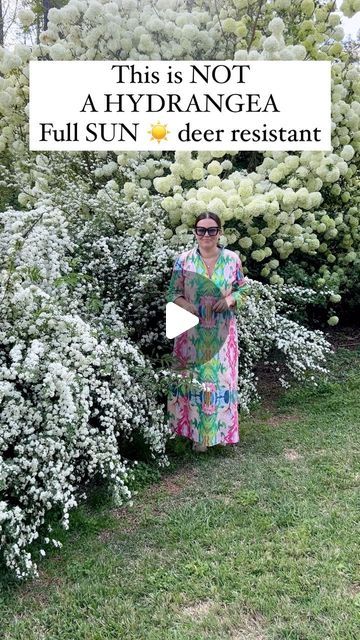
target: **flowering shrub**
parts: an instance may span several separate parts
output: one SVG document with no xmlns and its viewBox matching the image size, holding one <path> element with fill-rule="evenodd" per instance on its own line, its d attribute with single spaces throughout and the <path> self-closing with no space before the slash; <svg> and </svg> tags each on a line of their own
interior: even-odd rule
<svg viewBox="0 0 360 640">
<path fill-rule="evenodd" d="M 27 150 L 28 120 L 28 59 L 80 60 L 105 59 L 151 59 L 326 60 L 332 61 L 332 151 L 242 153 L 209 151 L 166 153 L 113 153 L 100 163 L 96 154 L 94 178 L 107 178 L 111 189 L 121 185 L 130 202 L 136 190 L 143 200 L 156 193 L 162 195 L 162 206 L 168 217 L 169 242 L 175 246 L 191 226 L 196 215 L 207 207 L 222 216 L 225 226 L 224 243 L 240 252 L 245 274 L 249 273 L 270 284 L 284 284 L 289 262 L 300 267 L 293 270 L 293 284 L 301 284 L 300 269 L 306 269 L 313 288 L 320 290 L 326 285 L 348 300 L 353 300 L 353 274 L 359 272 L 359 194 L 357 173 L 360 147 L 360 75 L 358 62 L 344 44 L 344 33 L 336 7 L 309 0 L 292 3 L 288 0 L 276 0 L 266 3 L 253 13 L 244 1 L 227 0 L 220 8 L 213 2 L 192 3 L 191 11 L 186 0 L 158 0 L 154 3 L 71 0 L 64 8 L 49 10 L 48 29 L 40 35 L 40 44 L 31 48 L 18 43 L 12 51 L 0 50 L 0 110 L 3 120 L 0 130 L 0 150 L 11 151 L 11 175 L 14 163 L 19 166 L 17 184 L 19 202 L 23 205 L 34 204 L 40 192 L 49 188 L 53 154 L 41 154 L 43 166 L 30 167 L 33 161 Z M 340 8 L 348 18 L 358 11 L 357 3 L 345 0 Z M 21 18 L 29 25 L 32 11 L 25 10 Z M 338 321 L 329 315 L 329 325 Z"/>
<path fill-rule="evenodd" d="M 76 313 L 77 299 L 70 305 L 71 292 L 65 277 L 71 273 L 67 254 L 76 250 L 67 230 L 67 222 L 59 210 L 39 206 L 36 210 L 24 212 L 8 210 L 0 216 L 0 244 L 7 268 L 1 271 L 0 370 L 0 402 L 2 429 L 0 437 L 0 483 L 2 498 L 0 505 L 0 531 L 5 560 L 19 578 L 36 569 L 26 548 L 37 535 L 46 511 L 59 504 L 63 512 L 62 524 L 67 528 L 69 509 L 77 504 L 75 493 L 81 482 L 98 471 L 108 480 L 118 505 L 131 496 L 125 482 L 129 475 L 128 461 L 121 456 L 121 443 L 132 438 L 136 431 L 141 433 L 159 464 L 168 464 L 164 452 L 167 430 L 164 412 L 147 380 L 158 376 L 147 359 L 130 340 L 116 308 L 108 301 L 96 322 L 91 323 Z"/>
<path fill-rule="evenodd" d="M 293 378 L 314 383 L 314 373 L 325 372 L 325 357 L 330 348 L 321 332 L 306 326 L 307 305 L 319 305 L 331 326 L 338 322 L 333 305 L 353 295 L 359 280 L 359 198 L 357 170 L 359 160 L 360 76 L 356 62 L 345 48 L 339 16 L 330 8 L 312 0 L 274 0 L 252 9 L 245 0 L 218 3 L 159 0 L 149 3 L 132 0 L 71 0 L 63 9 L 50 9 L 48 28 L 32 48 L 18 43 L 12 51 L 0 48 L 0 153 L 2 193 L 0 203 L 0 407 L 2 430 L 0 437 L 0 542 L 5 561 L 18 578 L 37 575 L 37 564 L 29 548 L 54 505 L 61 509 L 63 526 L 67 528 L 70 508 L 78 504 L 80 489 L 97 471 L 107 479 L 117 502 L 131 501 L 130 481 L 138 461 L 127 458 L 128 445 L 139 434 L 159 467 L 169 464 L 165 449 L 169 437 L 164 402 L 168 384 L 174 375 L 167 363 L 170 346 L 164 339 L 165 296 L 175 255 L 194 244 L 191 228 L 197 214 L 208 209 L 219 214 L 225 227 L 221 242 L 238 253 L 252 289 L 246 304 L 237 314 L 240 352 L 239 394 L 241 407 L 246 410 L 257 393 L 255 363 L 279 354 L 286 368 L 279 381 L 287 387 Z M 115 59 L 189 59 L 280 60 L 332 60 L 332 152 L 220 152 L 109 152 L 29 153 L 28 148 L 29 59 Z M 34 13 L 27 8 L 18 15 L 25 27 L 31 29 Z M 357 9 L 356 2 L 345 0 L 341 10 L 350 17 Z"/>
<path fill-rule="evenodd" d="M 251 400 L 259 399 L 254 365 L 261 362 L 277 364 L 276 356 L 280 358 L 285 368 L 284 373 L 278 377 L 281 387 L 288 388 L 294 380 L 317 387 L 314 373 L 327 374 L 326 358 L 331 352 L 331 348 L 322 331 L 309 329 L 298 323 L 294 317 L 298 312 L 298 307 L 312 301 L 317 294 L 313 290 L 302 287 L 286 285 L 264 285 L 257 281 L 248 278 L 251 288 L 251 292 L 241 313 L 237 313 L 239 344 L 239 405 L 248 413 Z M 274 367 L 278 372 L 280 367 Z"/>
</svg>

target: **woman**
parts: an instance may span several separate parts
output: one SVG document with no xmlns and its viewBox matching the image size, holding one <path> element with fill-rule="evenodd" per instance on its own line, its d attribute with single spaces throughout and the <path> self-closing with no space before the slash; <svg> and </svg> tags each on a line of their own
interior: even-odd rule
<svg viewBox="0 0 360 640">
<path fill-rule="evenodd" d="M 227 249 L 218 242 L 222 230 L 220 218 L 212 212 L 205 212 L 197 216 L 194 227 L 194 232 L 197 243 L 191 250 L 184 251 L 176 258 L 168 290 L 167 302 L 174 302 L 199 317 L 199 322 L 194 328 L 183 333 L 175 338 L 173 353 L 175 365 L 186 373 L 191 369 L 203 388 L 191 388 L 185 383 L 171 385 L 168 398 L 168 413 L 172 431 L 193 441 L 193 450 L 206 451 L 208 446 L 233 444 L 239 441 L 238 413 L 238 347 L 236 319 L 234 313 L 235 307 L 241 308 L 251 288 L 243 276 L 241 260 L 235 252 Z M 210 335 L 209 359 L 204 358 L 204 345 Z"/>
</svg>

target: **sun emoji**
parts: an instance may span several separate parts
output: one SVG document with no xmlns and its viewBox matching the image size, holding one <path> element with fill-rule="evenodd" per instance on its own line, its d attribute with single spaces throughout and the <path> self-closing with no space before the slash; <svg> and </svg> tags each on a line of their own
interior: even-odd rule
<svg viewBox="0 0 360 640">
<path fill-rule="evenodd" d="M 152 136 L 150 140 L 151 141 L 155 139 L 159 144 L 162 139 L 167 140 L 166 135 L 171 132 L 167 128 L 167 124 L 161 124 L 159 120 L 158 120 L 156 124 L 151 124 L 151 129 L 147 131 L 147 132 L 151 134 Z"/>
</svg>

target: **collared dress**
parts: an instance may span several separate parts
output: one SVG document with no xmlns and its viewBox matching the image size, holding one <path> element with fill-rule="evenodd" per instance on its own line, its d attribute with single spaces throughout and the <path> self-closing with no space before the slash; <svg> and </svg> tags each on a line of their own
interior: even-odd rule
<svg viewBox="0 0 360 640">
<path fill-rule="evenodd" d="M 212 304 L 221 296 L 233 295 L 238 309 L 243 306 L 250 290 L 250 286 L 243 273 L 241 260 L 236 253 L 219 244 L 220 252 L 210 277 L 197 243 L 194 248 L 181 253 L 175 260 L 166 298 L 167 302 L 173 302 L 180 296 L 193 303 L 198 310 L 199 324 L 175 338 L 172 355 L 178 374 L 177 382 L 172 381 L 169 386 L 167 406 L 169 425 L 172 432 L 204 445 L 213 446 L 220 443 L 233 444 L 239 441 L 238 406 L 238 360 L 239 354 L 237 328 L 234 307 L 222 312 L 211 311 Z M 194 385 L 188 383 L 190 371 L 200 384 Z"/>
</svg>

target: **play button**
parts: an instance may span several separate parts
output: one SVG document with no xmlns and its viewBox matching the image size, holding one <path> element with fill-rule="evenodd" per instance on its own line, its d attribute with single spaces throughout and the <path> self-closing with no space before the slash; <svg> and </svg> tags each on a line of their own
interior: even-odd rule
<svg viewBox="0 0 360 640">
<path fill-rule="evenodd" d="M 223 297 L 223 289 L 217 286 L 211 278 L 190 270 L 183 269 L 177 278 L 173 277 L 176 284 L 182 282 L 182 286 L 175 290 L 169 287 L 169 293 L 176 299 L 175 293 L 181 289 L 183 297 L 194 305 L 197 310 L 197 315 L 193 314 L 174 302 L 170 301 L 166 303 L 166 337 L 170 339 L 175 338 L 172 355 L 174 368 L 187 368 L 207 363 L 220 352 L 228 336 L 232 318 L 234 313 L 232 309 L 227 309 L 220 312 L 213 308 L 216 302 Z"/>
<path fill-rule="evenodd" d="M 166 306 L 166 338 L 172 339 L 180 335 L 197 324 L 199 323 L 199 318 L 185 309 L 170 301 Z"/>
</svg>

